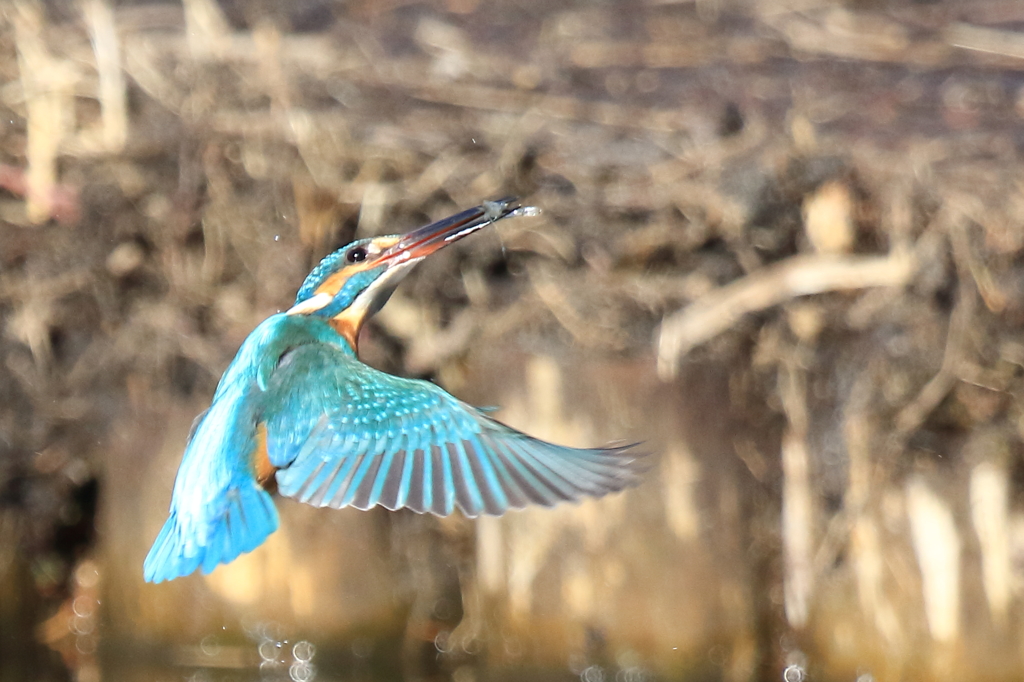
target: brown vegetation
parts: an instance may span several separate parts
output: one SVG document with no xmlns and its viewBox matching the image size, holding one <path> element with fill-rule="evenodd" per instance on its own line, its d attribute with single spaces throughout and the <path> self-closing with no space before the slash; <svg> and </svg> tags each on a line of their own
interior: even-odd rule
<svg viewBox="0 0 1024 682">
<path fill-rule="evenodd" d="M 1018 164 L 1024 106 L 1024 6 L 1009 0 L 906 2 L 814 0 L 564 2 L 449 0 L 445 3 L 184 0 L 183 4 L 45 3 L 17 0 L 0 8 L 0 600 L 0 652 L 83 594 L 82 565 L 99 572 L 111 640 L 178 645 L 178 661 L 208 660 L 194 645 L 222 622 L 260 642 L 239 617 L 274 619 L 327 642 L 370 631 L 435 643 L 459 666 L 485 648 L 491 662 L 561 664 L 570 651 L 574 671 L 710 671 L 716 678 L 777 680 L 786 665 L 807 666 L 821 679 L 1018 680 L 1024 511 L 1020 506 L 1024 324 L 1024 180 Z M 542 218 L 508 221 L 423 265 L 371 325 L 364 355 L 379 368 L 434 378 L 467 399 L 505 405 L 504 418 L 546 436 L 580 443 L 624 436 L 645 439 L 661 454 L 644 488 L 598 505 L 513 516 L 477 527 L 382 514 L 315 516 L 288 507 L 280 540 L 234 571 L 154 589 L 141 586 L 140 561 L 162 518 L 184 434 L 242 339 L 262 317 L 286 306 L 312 263 L 352 237 L 395 232 L 508 192 L 544 209 Z M 238 666 L 258 659 L 246 643 L 226 656 Z M 60 649 L 56 615 L 38 632 Z M 96 663 L 65 643 L 78 670 Z M 182 600 L 206 604 L 185 617 Z"/>
</svg>

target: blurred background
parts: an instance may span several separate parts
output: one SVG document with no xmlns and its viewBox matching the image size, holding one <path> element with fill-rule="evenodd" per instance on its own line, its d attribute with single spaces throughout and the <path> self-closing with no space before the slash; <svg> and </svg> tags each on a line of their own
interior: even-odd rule
<svg viewBox="0 0 1024 682">
<path fill-rule="evenodd" d="M 1021 680 L 1024 675 L 1024 458 L 1024 177 L 1019 166 L 1024 112 L 1024 5 L 1016 0 L 335 0 L 9 1 L 0 6 L 0 672 L 3 680 L 318 680 L 871 681 Z M 400 232 L 510 192 L 544 213 L 503 223 L 423 262 L 363 333 L 362 357 L 380 370 L 432 380 L 530 434 L 576 446 L 642 439 L 653 464 L 640 487 L 600 501 L 473 521 L 402 513 L 319 510 L 281 499 L 282 528 L 263 547 L 210 575 L 144 585 L 141 563 L 164 519 L 186 434 L 242 340 L 263 317 L 289 306 L 304 275 L 324 255 L 355 237 Z"/>
</svg>

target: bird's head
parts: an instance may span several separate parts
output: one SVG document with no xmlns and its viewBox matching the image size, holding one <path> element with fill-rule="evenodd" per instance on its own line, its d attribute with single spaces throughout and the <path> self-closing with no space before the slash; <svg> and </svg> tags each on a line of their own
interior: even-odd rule
<svg viewBox="0 0 1024 682">
<path fill-rule="evenodd" d="M 360 328 L 365 320 L 384 305 L 399 283 L 415 264 L 442 248 L 504 217 L 536 213 L 536 209 L 519 207 L 512 197 L 476 207 L 402 235 L 391 235 L 357 240 L 325 257 L 306 278 L 298 292 L 294 306 L 286 312 L 290 315 L 312 315 L 329 320 L 332 325 L 355 349 Z"/>
</svg>

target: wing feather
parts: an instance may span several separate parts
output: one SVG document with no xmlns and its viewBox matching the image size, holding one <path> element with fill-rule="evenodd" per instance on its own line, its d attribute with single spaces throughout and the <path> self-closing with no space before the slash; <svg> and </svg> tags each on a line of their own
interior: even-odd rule
<svg viewBox="0 0 1024 682">
<path fill-rule="evenodd" d="M 443 516 L 451 514 L 454 507 L 455 495 L 451 459 L 446 453 L 442 453 L 441 446 L 432 442 L 428 447 L 430 451 L 429 457 L 434 471 L 432 502 L 429 510 L 436 515 Z"/>
<path fill-rule="evenodd" d="M 477 481 L 481 482 L 480 490 L 484 512 L 493 515 L 499 514 L 510 507 L 508 497 L 503 489 L 496 469 L 492 461 L 490 453 L 482 447 L 475 434 L 461 442 L 468 457 L 468 462 Z"/>
<path fill-rule="evenodd" d="M 325 495 L 331 484 L 338 476 L 341 470 L 346 464 L 346 460 L 332 457 L 328 453 L 333 452 L 343 438 L 332 430 L 324 428 L 317 436 L 312 437 L 304 449 L 309 454 L 296 460 L 295 478 L 301 486 L 294 495 L 287 491 L 282 491 L 284 495 L 292 496 L 305 503 L 315 506 L 323 506 Z"/>
<path fill-rule="evenodd" d="M 378 469 L 370 484 L 366 502 L 368 508 L 380 504 L 385 484 L 390 474 L 391 469 L 394 462 L 396 453 L 393 446 L 390 444 L 382 455 Z M 392 442 L 396 442 L 398 438 L 392 438 Z"/>
<path fill-rule="evenodd" d="M 591 494 L 598 494 L 607 486 L 607 482 L 583 467 L 576 466 L 568 457 L 551 456 L 549 452 L 542 451 L 535 442 L 523 439 L 516 441 L 517 451 L 524 459 L 533 463 L 536 469 L 545 468 L 550 472 L 554 480 L 560 481 L 561 489 L 571 491 L 575 488 Z"/>
<path fill-rule="evenodd" d="M 371 495 L 382 460 L 381 455 L 375 452 L 368 452 L 364 457 L 364 461 L 358 472 L 356 477 L 350 485 L 347 497 L 349 505 L 359 509 L 364 510 L 374 506 L 370 501 Z"/>
<path fill-rule="evenodd" d="M 270 378 L 262 419 L 268 430 L 268 453 L 282 494 L 316 506 L 369 508 L 375 506 L 442 515 L 451 514 L 457 506 L 466 516 L 495 515 L 533 503 L 547 506 L 620 490 L 638 481 L 636 457 L 630 448 L 575 449 L 536 440 L 492 419 L 483 411 L 468 406 L 430 382 L 394 377 L 365 366 L 349 354 L 322 342 L 295 348 Z"/>
<path fill-rule="evenodd" d="M 418 513 L 425 513 L 430 506 L 429 492 L 432 488 L 429 466 L 429 461 L 422 450 L 413 449 L 411 446 L 406 449 L 407 455 L 412 463 L 408 480 L 403 477 L 405 487 L 402 492 L 404 498 L 404 506 Z"/>
<path fill-rule="evenodd" d="M 498 489 L 504 497 L 505 506 L 498 502 L 498 508 L 507 508 L 522 509 L 530 503 L 530 498 L 517 480 L 511 473 L 495 447 L 486 445 L 487 437 L 483 436 L 476 438 L 478 445 L 478 452 L 488 459 L 493 466 L 498 478 Z"/>
<path fill-rule="evenodd" d="M 348 493 L 352 480 L 367 457 L 366 452 L 357 452 L 340 459 L 342 465 L 338 473 L 325 491 L 324 498 L 320 506 L 328 506 L 332 508 L 342 508 L 346 506 L 343 502 Z"/>
<path fill-rule="evenodd" d="M 394 510 L 402 507 L 404 502 L 400 495 L 406 468 L 411 464 L 405 450 L 396 448 L 391 461 L 381 480 L 381 487 L 378 500 L 378 504 L 390 510 Z M 400 444 L 402 439 L 396 437 L 396 444 Z"/>
<path fill-rule="evenodd" d="M 560 499 L 557 492 L 546 482 L 537 477 L 531 469 L 523 461 L 508 450 L 508 445 L 501 441 L 491 438 L 492 447 L 530 501 L 548 507 L 552 506 Z"/>
<path fill-rule="evenodd" d="M 483 502 L 482 493 L 466 453 L 463 440 L 454 442 L 447 442 L 445 446 L 448 461 L 452 463 L 455 484 L 456 502 L 466 515 L 472 517 L 479 515 L 483 508 Z"/>
</svg>

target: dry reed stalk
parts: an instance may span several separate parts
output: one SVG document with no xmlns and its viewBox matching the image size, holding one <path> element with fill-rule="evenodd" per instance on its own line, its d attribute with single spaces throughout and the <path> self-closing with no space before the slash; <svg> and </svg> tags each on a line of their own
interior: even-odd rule
<svg viewBox="0 0 1024 682">
<path fill-rule="evenodd" d="M 807 402 L 805 372 L 791 362 L 784 362 L 779 371 L 779 393 L 788 422 L 782 443 L 782 516 L 781 523 L 784 558 L 784 603 L 787 619 L 794 628 L 801 629 L 807 624 L 814 586 L 813 545 L 814 509 L 808 445 L 809 417 Z"/>
<path fill-rule="evenodd" d="M 1010 480 L 1005 466 L 992 461 L 983 461 L 973 468 L 970 475 L 970 503 L 972 520 L 981 550 L 982 580 L 990 612 L 997 627 L 1003 629 L 1007 627 L 1012 597 L 1013 567 L 1010 544 Z"/>
<path fill-rule="evenodd" d="M 857 379 L 850 391 L 843 417 L 843 433 L 849 464 L 848 481 L 843 503 L 843 510 L 833 519 L 816 561 L 819 573 L 833 565 L 841 546 L 848 543 L 857 589 L 857 594 L 862 613 L 893 650 L 899 651 L 905 642 L 903 627 L 896 609 L 886 592 L 887 565 L 885 547 L 876 517 L 877 508 L 868 506 L 873 494 L 872 487 L 880 485 L 874 478 L 877 472 L 871 454 L 877 436 L 875 423 L 870 411 L 873 396 L 876 369 L 869 366 Z M 844 526 L 849 526 L 844 533 L 839 530 Z"/>
<path fill-rule="evenodd" d="M 103 151 L 113 153 L 122 150 L 128 138 L 127 90 L 121 63 L 121 46 L 115 23 L 113 11 L 106 0 L 85 0 L 81 7 L 88 26 L 95 55 L 99 82 L 98 96 L 101 107 L 102 124 L 100 134 L 99 146 Z"/>
<path fill-rule="evenodd" d="M 54 215 L 54 199 L 57 186 L 57 161 L 61 146 L 71 127 L 74 88 L 78 80 L 78 73 L 68 64 L 52 57 L 43 40 L 44 19 L 40 8 L 31 1 L 17 2 L 12 16 L 15 28 L 19 68 L 25 100 L 27 127 L 26 215 L 29 222 L 35 224 L 46 222 Z"/>
<path fill-rule="evenodd" d="M 193 56 L 210 58 L 217 60 L 225 53 L 230 42 L 231 35 L 230 26 L 221 9 L 214 0 L 184 0 L 186 28 L 185 36 L 190 50 Z"/>
<path fill-rule="evenodd" d="M 925 614 L 930 634 L 934 640 L 941 642 L 952 642 L 957 638 L 960 627 L 960 598 L 961 542 L 953 513 L 948 502 L 940 497 L 920 476 L 913 476 L 906 486 L 907 514 L 909 518 L 912 542 L 921 574 Z"/>
</svg>

